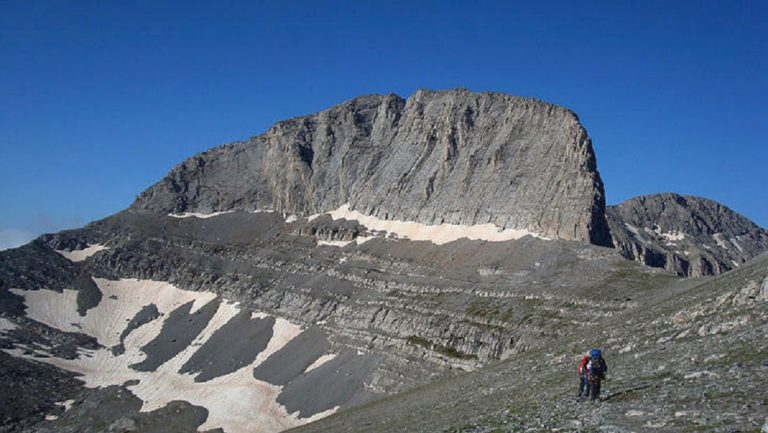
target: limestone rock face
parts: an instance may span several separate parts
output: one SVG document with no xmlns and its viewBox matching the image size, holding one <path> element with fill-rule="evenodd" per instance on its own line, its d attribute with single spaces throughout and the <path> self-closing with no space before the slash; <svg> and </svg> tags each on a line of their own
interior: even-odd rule
<svg viewBox="0 0 768 433">
<path fill-rule="evenodd" d="M 393 94 L 362 96 L 315 114 L 279 122 L 268 131 L 249 140 L 218 147 L 188 159 L 139 196 L 131 207 L 160 213 L 209 212 L 235 210 L 272 210 L 301 216 L 326 212 L 348 203 L 353 210 L 383 219 L 412 221 L 428 224 L 450 223 L 468 225 L 491 223 L 506 229 L 520 229 L 551 238 L 586 241 L 599 245 L 611 244 L 604 212 L 604 190 L 589 137 L 574 112 L 536 100 L 495 93 L 475 93 L 464 90 L 419 91 L 406 99 Z"/>
<path fill-rule="evenodd" d="M 712 200 L 669 193 L 636 197 L 616 206 L 608 206 L 607 216 L 614 244 L 625 258 L 639 261 L 651 266 L 664 268 L 683 276 L 716 275 L 734 268 L 768 249 L 768 232 L 734 211 Z"/>
</svg>

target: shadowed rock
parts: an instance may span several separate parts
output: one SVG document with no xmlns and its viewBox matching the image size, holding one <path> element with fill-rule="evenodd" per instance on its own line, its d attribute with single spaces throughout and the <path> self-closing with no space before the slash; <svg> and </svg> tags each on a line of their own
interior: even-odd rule
<svg viewBox="0 0 768 433">
<path fill-rule="evenodd" d="M 134 330 L 156 319 L 160 316 L 158 309 L 153 303 L 145 306 L 131 319 L 126 327 L 120 335 L 120 344 L 113 347 L 112 350 L 113 354 L 121 354 L 125 352 L 124 343 L 125 338 Z"/>
<path fill-rule="evenodd" d="M 130 366 L 139 371 L 154 371 L 161 365 L 188 347 L 192 342 L 207 325 L 219 306 L 218 297 L 195 312 L 190 314 L 194 301 L 189 302 L 181 306 L 169 314 L 163 325 L 160 333 L 153 341 L 142 347 L 142 351 L 146 353 L 147 357 L 144 361 Z"/>
<path fill-rule="evenodd" d="M 81 273 L 75 282 L 75 286 L 78 288 L 77 303 L 78 314 L 81 316 L 85 316 L 88 310 L 97 306 L 98 306 L 102 299 L 103 295 L 101 291 L 91 277 L 85 273 Z"/>
<path fill-rule="evenodd" d="M 254 369 L 254 377 L 275 385 L 284 385 L 300 375 L 330 348 L 326 333 L 318 327 L 310 327 L 304 331 Z"/>
<path fill-rule="evenodd" d="M 141 412 L 142 401 L 123 386 L 110 386 L 93 391 L 71 409 L 61 414 L 59 418 L 37 429 L 37 433 L 60 433 L 64 432 L 91 433 L 101 432 L 122 433 L 136 432 L 149 433 L 171 433 L 194 432 L 208 418 L 208 411 L 203 407 L 192 405 L 184 401 L 173 401 L 161 408 L 147 412 Z"/>
<path fill-rule="evenodd" d="M 374 395 L 364 388 L 364 382 L 375 366 L 375 358 L 370 355 L 357 355 L 353 352 L 346 351 L 340 354 L 331 360 L 290 382 L 276 400 L 287 408 L 288 413 L 299 411 L 299 416 L 303 418 L 341 406 L 342 407 L 357 405 L 374 398 Z"/>
<path fill-rule="evenodd" d="M 197 382 L 202 382 L 231 373 L 253 362 L 258 355 L 266 348 L 273 335 L 273 327 L 276 320 L 272 317 L 261 319 L 251 319 L 251 311 L 243 310 L 215 332 L 190 358 L 178 372 L 183 373 L 200 373 L 193 379 Z"/>
</svg>

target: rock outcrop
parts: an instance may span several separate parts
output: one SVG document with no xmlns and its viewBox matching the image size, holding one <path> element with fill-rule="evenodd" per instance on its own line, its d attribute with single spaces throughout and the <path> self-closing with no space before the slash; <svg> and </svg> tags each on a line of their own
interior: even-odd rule
<svg viewBox="0 0 768 433">
<path fill-rule="evenodd" d="M 616 206 L 608 206 L 607 216 L 614 244 L 624 257 L 642 262 L 650 266 L 664 268 L 679 275 L 692 277 L 719 274 L 737 267 L 768 249 L 768 232 L 734 211 L 712 200 L 669 193 L 636 197 Z"/>
<path fill-rule="evenodd" d="M 503 229 L 525 230 L 550 238 L 587 241 L 599 245 L 611 244 L 604 212 L 604 190 L 589 137 L 573 111 L 539 101 L 496 93 L 475 93 L 464 90 L 420 91 L 405 99 L 393 94 L 362 96 L 316 114 L 279 122 L 267 132 L 246 141 L 218 147 L 190 158 L 172 170 L 167 177 L 141 194 L 131 208 L 163 213 L 271 210 L 304 216 L 331 211 L 345 204 L 355 211 L 387 220 L 402 220 L 430 224 L 446 223 L 468 225 L 491 223 Z"/>
</svg>

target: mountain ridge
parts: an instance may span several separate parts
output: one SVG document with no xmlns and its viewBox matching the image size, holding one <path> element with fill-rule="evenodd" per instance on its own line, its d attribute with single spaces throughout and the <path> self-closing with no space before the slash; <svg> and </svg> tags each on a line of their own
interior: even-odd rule
<svg viewBox="0 0 768 433">
<path fill-rule="evenodd" d="M 640 261 L 650 266 L 661 267 L 683 276 L 716 275 L 739 266 L 768 249 L 768 231 L 719 202 L 701 197 L 680 195 L 675 193 L 660 193 L 635 197 L 617 205 L 607 207 L 606 213 L 614 245 L 627 259 Z"/>
</svg>

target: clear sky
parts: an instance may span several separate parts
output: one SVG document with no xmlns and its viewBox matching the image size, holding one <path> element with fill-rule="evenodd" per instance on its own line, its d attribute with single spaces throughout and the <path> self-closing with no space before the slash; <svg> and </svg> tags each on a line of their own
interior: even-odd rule
<svg viewBox="0 0 768 433">
<path fill-rule="evenodd" d="M 768 219 L 768 1 L 391 1 L 120 1 L 0 1 L 0 249 L 36 235 L 82 225 L 128 207 L 138 193 L 161 178 L 182 159 L 213 146 L 259 134 L 277 120 L 318 111 L 361 94 L 394 92 L 406 97 L 419 88 L 441 89 L 457 87 L 534 97 L 571 108 L 577 112 L 592 137 L 610 205 L 641 194 L 670 191 L 716 199 L 766 228 Z"/>
</svg>

